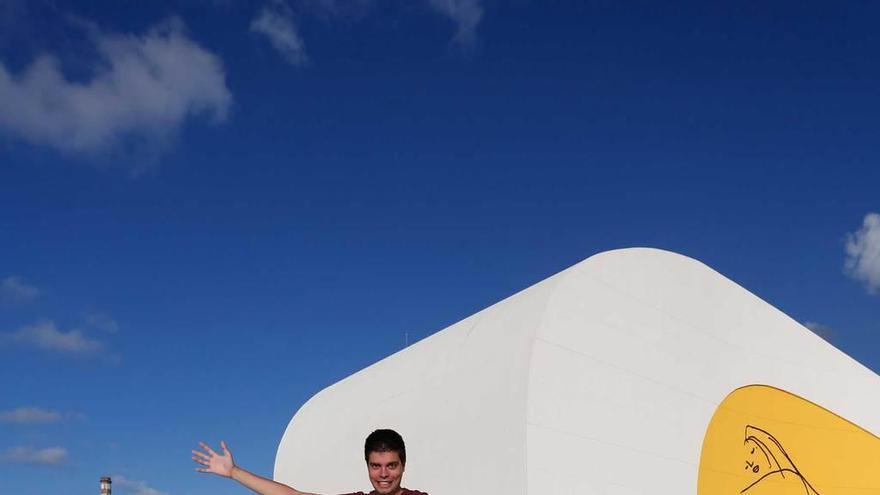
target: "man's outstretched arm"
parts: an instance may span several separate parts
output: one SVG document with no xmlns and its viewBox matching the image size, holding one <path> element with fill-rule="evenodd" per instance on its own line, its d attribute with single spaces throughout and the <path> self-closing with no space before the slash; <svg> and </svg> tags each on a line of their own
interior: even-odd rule
<svg viewBox="0 0 880 495">
<path fill-rule="evenodd" d="M 222 454 L 217 453 L 209 446 L 203 442 L 198 443 L 202 451 L 192 450 L 193 460 L 204 467 L 195 470 L 204 473 L 210 473 L 233 479 L 255 492 L 262 495 L 316 495 L 299 491 L 287 485 L 254 474 L 235 465 L 232 455 L 225 442 L 221 441 Z"/>
</svg>

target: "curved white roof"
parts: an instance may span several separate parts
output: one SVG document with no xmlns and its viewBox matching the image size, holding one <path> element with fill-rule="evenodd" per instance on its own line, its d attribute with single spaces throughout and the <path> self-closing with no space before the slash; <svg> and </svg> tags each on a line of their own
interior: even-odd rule
<svg viewBox="0 0 880 495">
<path fill-rule="evenodd" d="M 695 493 L 700 451 L 707 425 L 719 403 L 735 388 L 750 384 L 770 384 L 815 402 L 869 430 L 880 432 L 880 378 L 781 312 L 698 261 L 662 250 L 637 248 L 601 253 L 487 308 L 319 392 L 294 415 L 281 441 L 275 463 L 275 478 L 303 490 L 331 494 L 366 489 L 369 485 L 362 455 L 364 437 L 375 428 L 396 428 L 406 439 L 408 459 L 404 485 L 436 495 L 478 493 L 549 495 L 566 494 L 616 494 Z"/>
</svg>

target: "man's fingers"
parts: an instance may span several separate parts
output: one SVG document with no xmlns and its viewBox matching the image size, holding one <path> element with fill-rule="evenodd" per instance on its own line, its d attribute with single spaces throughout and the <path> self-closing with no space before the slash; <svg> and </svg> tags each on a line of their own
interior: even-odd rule
<svg viewBox="0 0 880 495">
<path fill-rule="evenodd" d="M 198 457 L 207 461 L 211 458 L 207 455 L 201 452 L 194 450 L 192 450 L 193 455 Z"/>
<path fill-rule="evenodd" d="M 200 468 L 196 468 L 195 471 L 202 473 L 208 473 L 209 471 L 208 469 Z"/>
<path fill-rule="evenodd" d="M 221 449 L 225 452 L 223 453 L 228 455 L 230 452 L 227 446 L 226 442 L 221 440 L 220 445 L 221 445 Z"/>
<path fill-rule="evenodd" d="M 213 455 L 217 455 L 215 451 L 208 445 L 203 442 L 200 441 L 199 444 L 204 450 L 213 456 Z"/>
<path fill-rule="evenodd" d="M 194 456 L 193 455 L 192 460 L 200 464 L 207 466 L 209 465 L 209 462 L 207 460 Z"/>
</svg>

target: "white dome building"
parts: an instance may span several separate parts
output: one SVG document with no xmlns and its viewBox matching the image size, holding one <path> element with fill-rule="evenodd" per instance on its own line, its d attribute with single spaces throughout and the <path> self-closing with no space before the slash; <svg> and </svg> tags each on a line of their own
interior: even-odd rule
<svg viewBox="0 0 880 495">
<path fill-rule="evenodd" d="M 294 415 L 279 445 L 274 478 L 306 491 L 329 494 L 349 492 L 369 487 L 362 453 L 364 437 L 376 428 L 394 428 L 406 439 L 408 459 L 403 485 L 438 495 L 495 494 L 502 495 L 623 494 L 718 495 L 765 492 L 834 495 L 880 493 L 880 440 L 869 432 L 880 432 L 880 378 L 775 308 L 698 261 L 669 252 L 637 248 L 600 253 L 443 330 L 322 390 Z M 827 460 L 831 452 L 848 452 L 844 465 Z"/>
</svg>

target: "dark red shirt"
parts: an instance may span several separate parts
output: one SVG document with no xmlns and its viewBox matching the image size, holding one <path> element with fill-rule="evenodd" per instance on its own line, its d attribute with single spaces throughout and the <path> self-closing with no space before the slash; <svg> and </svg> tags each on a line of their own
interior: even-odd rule
<svg viewBox="0 0 880 495">
<path fill-rule="evenodd" d="M 414 490 L 411 490 L 403 488 L 400 493 L 400 495 L 429 495 L 425 492 L 418 491 Z M 345 495 L 375 495 L 376 491 L 372 491 L 367 494 L 363 492 L 356 492 L 349 494 Z"/>
</svg>

